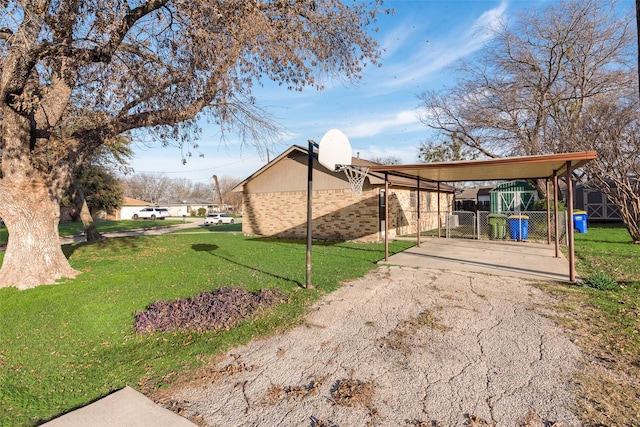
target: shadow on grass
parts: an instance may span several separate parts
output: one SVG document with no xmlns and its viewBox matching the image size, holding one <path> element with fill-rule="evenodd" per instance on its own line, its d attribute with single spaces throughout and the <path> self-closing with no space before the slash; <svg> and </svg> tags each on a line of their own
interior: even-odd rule
<svg viewBox="0 0 640 427">
<path fill-rule="evenodd" d="M 136 241 L 138 236 L 131 236 L 129 237 L 121 237 L 103 238 L 99 240 L 90 242 L 78 242 L 62 245 L 62 250 L 65 256 L 69 259 L 77 249 L 91 245 L 103 249 L 107 249 L 113 252 L 117 252 L 123 249 L 135 249 L 139 247 Z"/>
<path fill-rule="evenodd" d="M 338 245 L 341 245 L 350 250 L 358 251 L 371 252 L 372 249 L 365 245 L 375 245 L 381 243 L 368 243 L 350 242 L 342 240 L 313 240 L 312 247 L 330 247 Z M 306 245 L 306 240 L 304 239 L 269 237 L 255 237 L 253 238 L 249 238 L 249 240 L 262 243 L 287 243 L 299 245 Z M 381 249 L 382 253 L 385 249 Z M 395 252 L 390 252 L 391 254 Z"/>
<path fill-rule="evenodd" d="M 303 284 L 299 281 L 283 276 L 276 274 L 245 264 L 241 263 L 236 260 L 214 253 L 219 247 L 214 244 L 192 244 L 191 247 L 194 250 L 200 252 L 208 252 L 213 256 L 221 259 L 229 263 L 257 272 L 264 274 L 283 281 L 292 283 L 299 287 L 303 288 Z"/>
</svg>

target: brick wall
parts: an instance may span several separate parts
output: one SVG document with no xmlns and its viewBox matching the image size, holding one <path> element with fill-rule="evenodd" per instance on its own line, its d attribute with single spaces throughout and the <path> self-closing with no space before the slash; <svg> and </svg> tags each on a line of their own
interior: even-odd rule
<svg viewBox="0 0 640 427">
<path fill-rule="evenodd" d="M 389 200 L 390 206 L 390 228 L 393 228 L 398 236 L 415 234 L 416 232 L 418 206 L 417 199 L 417 191 L 410 189 L 392 189 Z M 437 192 L 430 192 L 420 190 L 420 227 L 421 231 L 436 229 L 438 224 L 438 216 L 437 211 L 438 207 L 437 196 Z M 440 193 L 440 211 L 445 212 L 450 211 L 453 198 L 451 194 L 444 193 Z M 444 214 L 441 219 L 444 221 Z"/>
<path fill-rule="evenodd" d="M 313 192 L 312 203 L 312 234 L 314 238 L 330 240 L 354 240 L 368 242 L 380 240 L 378 206 L 378 188 L 365 190 L 360 197 L 353 195 L 351 189 L 318 190 Z M 307 191 L 243 194 L 243 233 L 255 235 L 300 238 L 306 238 L 307 198 Z"/>
<path fill-rule="evenodd" d="M 312 232 L 313 238 L 331 240 L 353 240 L 365 242 L 380 242 L 384 237 L 380 231 L 379 200 L 380 188 L 369 188 L 359 197 L 353 195 L 351 189 L 318 190 L 313 192 L 312 205 L 313 224 Z M 250 194 L 243 194 L 243 233 L 253 235 L 299 238 L 306 238 L 307 191 L 292 191 Z M 410 189 L 391 189 L 389 201 L 389 237 L 393 238 L 397 235 L 415 234 L 418 208 L 412 205 L 415 200 L 416 192 L 412 197 Z M 437 228 L 437 200 L 435 192 L 430 193 L 421 191 L 421 230 Z M 446 211 L 449 195 L 441 193 L 441 209 Z"/>
</svg>

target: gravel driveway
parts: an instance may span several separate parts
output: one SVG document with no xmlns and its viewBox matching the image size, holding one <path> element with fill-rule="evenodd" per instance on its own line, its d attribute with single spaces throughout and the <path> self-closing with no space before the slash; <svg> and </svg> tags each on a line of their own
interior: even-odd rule
<svg viewBox="0 0 640 427">
<path fill-rule="evenodd" d="M 461 426 L 465 425 L 518 426 L 579 426 L 580 422 L 572 412 L 573 402 L 568 388 L 569 380 L 581 356 L 580 352 L 546 316 L 552 298 L 523 279 L 480 274 L 393 266 L 380 266 L 365 277 L 349 283 L 316 304 L 303 325 L 285 333 L 232 350 L 223 358 L 203 371 L 201 380 L 175 388 L 153 398 L 200 425 L 217 426 Z"/>
</svg>

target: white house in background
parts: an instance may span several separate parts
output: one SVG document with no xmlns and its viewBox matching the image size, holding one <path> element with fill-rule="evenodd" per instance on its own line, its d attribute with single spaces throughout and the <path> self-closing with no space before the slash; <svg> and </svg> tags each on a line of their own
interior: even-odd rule
<svg viewBox="0 0 640 427">
<path fill-rule="evenodd" d="M 149 202 L 143 201 L 128 197 L 123 197 L 123 201 L 122 206 L 111 214 L 107 215 L 106 219 L 111 220 L 119 220 L 132 219 L 134 214 L 144 208 L 150 205 Z"/>
<path fill-rule="evenodd" d="M 159 207 L 166 207 L 169 211 L 169 216 L 175 217 L 190 216 L 197 215 L 200 209 L 205 209 L 205 215 L 210 213 L 219 212 L 223 213 L 228 212 L 230 207 L 226 204 L 220 205 L 210 200 L 200 199 L 170 199 L 166 201 L 160 201 L 155 205 Z"/>
<path fill-rule="evenodd" d="M 105 218 L 111 220 L 123 220 L 132 219 L 134 214 L 146 207 L 151 206 L 159 207 L 169 209 L 169 217 L 177 217 L 197 215 L 199 208 L 205 208 L 205 214 L 217 212 L 230 212 L 230 206 L 226 204 L 220 205 L 212 201 L 196 199 L 184 199 L 186 200 L 172 199 L 156 203 L 152 203 L 128 197 L 123 197 L 123 202 L 121 208 L 108 215 L 99 216 L 99 218 Z"/>
</svg>

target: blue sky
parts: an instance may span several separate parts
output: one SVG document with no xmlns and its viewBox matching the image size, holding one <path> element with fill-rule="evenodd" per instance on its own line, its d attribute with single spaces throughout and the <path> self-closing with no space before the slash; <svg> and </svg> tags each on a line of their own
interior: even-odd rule
<svg viewBox="0 0 640 427">
<path fill-rule="evenodd" d="M 254 92 L 258 102 L 274 116 L 287 131 L 287 136 L 270 150 L 272 159 L 293 144 L 306 146 L 309 138 L 319 142 L 326 131 L 338 127 L 349 139 L 355 156 L 357 152 L 363 158 L 382 158 L 392 156 L 404 163 L 418 163 L 418 146 L 428 138 L 428 129 L 418 120 L 419 94 L 426 90 L 438 90 L 452 83 L 450 66 L 460 58 L 473 56 L 491 36 L 479 29 L 502 19 L 508 19 L 524 9 L 542 5 L 546 0 L 506 0 L 500 1 L 478 0 L 423 0 L 389 1 L 383 6 L 396 9 L 395 15 L 381 16 L 375 37 L 384 50 L 380 67 L 366 67 L 362 80 L 357 85 L 346 85 L 340 82 L 326 82 L 326 89 L 320 92 L 309 88 L 300 93 L 290 92 L 275 85 L 268 85 Z M 251 146 L 243 146 L 231 135 L 222 143 L 215 127 L 206 127 L 203 136 L 198 142 L 203 157 L 193 156 L 182 165 L 180 150 L 173 148 L 136 148 L 136 157 L 131 164 L 136 173 L 151 173 L 164 174 L 173 178 L 185 177 L 196 182 L 209 182 L 213 174 L 244 179 L 264 165 L 268 159 Z"/>
</svg>

